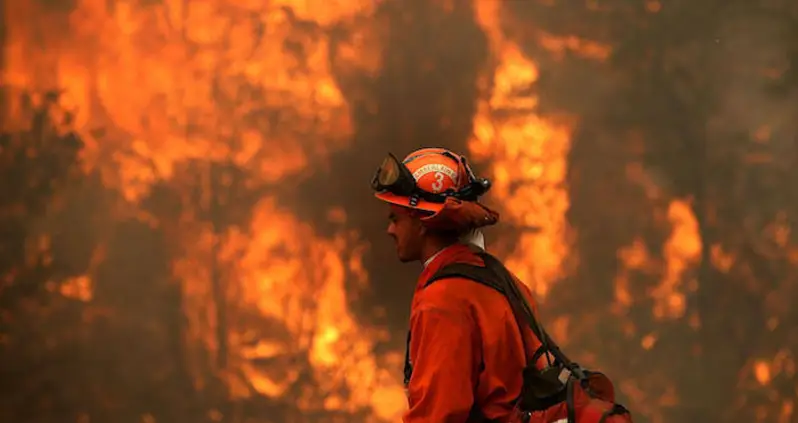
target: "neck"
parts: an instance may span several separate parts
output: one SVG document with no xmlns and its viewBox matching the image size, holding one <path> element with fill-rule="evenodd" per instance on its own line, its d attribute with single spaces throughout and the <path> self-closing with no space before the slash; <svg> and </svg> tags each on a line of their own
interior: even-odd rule
<svg viewBox="0 0 798 423">
<path fill-rule="evenodd" d="M 441 242 L 437 240 L 429 240 L 431 241 L 426 243 L 422 246 L 421 263 L 427 263 L 429 259 L 442 250 L 447 247 L 454 244 L 453 242 Z"/>
</svg>

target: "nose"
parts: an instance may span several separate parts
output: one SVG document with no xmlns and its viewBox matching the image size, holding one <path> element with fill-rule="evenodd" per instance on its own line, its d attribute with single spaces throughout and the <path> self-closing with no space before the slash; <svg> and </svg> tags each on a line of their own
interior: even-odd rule
<svg viewBox="0 0 798 423">
<path fill-rule="evenodd" d="M 391 237 L 395 236 L 395 224 L 394 222 L 390 222 L 388 226 L 386 231 L 388 235 L 393 236 Z"/>
</svg>

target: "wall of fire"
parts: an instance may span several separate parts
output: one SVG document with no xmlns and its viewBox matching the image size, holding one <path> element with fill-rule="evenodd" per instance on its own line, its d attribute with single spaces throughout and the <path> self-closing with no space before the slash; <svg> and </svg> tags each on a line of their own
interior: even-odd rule
<svg viewBox="0 0 798 423">
<path fill-rule="evenodd" d="M 443 146 L 467 153 L 494 185 L 488 201 L 502 212 L 502 224 L 488 233 L 489 245 L 536 292 L 551 332 L 580 362 L 606 370 L 639 421 L 796 422 L 795 364 L 798 244 L 796 240 L 798 145 L 798 8 L 789 1 L 613 2 L 406 0 L 127 0 L 7 0 L 3 3 L 2 228 L 0 275 L 0 349 L 3 371 L 0 422 L 259 422 L 396 421 L 405 406 L 400 373 L 404 331 L 416 267 L 397 264 L 385 232 L 386 212 L 371 196 L 367 184 L 376 163 L 388 150 L 400 155 L 422 146 Z"/>
</svg>

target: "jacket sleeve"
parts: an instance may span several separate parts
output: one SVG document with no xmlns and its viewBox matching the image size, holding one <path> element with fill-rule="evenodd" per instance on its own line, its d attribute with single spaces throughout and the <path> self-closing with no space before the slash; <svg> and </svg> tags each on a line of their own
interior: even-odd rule
<svg viewBox="0 0 798 423">
<path fill-rule="evenodd" d="M 403 423 L 463 423 L 467 421 L 474 400 L 473 393 L 478 377 L 480 359 L 479 354 L 479 336 L 476 325 L 466 312 L 432 306 L 427 306 L 414 310 L 411 320 L 410 359 L 414 369 L 407 388 L 409 408 L 403 419 Z"/>
</svg>

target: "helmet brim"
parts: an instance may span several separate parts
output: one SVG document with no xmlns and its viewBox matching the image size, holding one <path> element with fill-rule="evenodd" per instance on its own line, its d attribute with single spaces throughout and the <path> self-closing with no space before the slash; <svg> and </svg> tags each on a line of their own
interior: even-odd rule
<svg viewBox="0 0 798 423">
<path fill-rule="evenodd" d="M 381 192 L 375 193 L 375 197 L 388 203 L 412 209 L 436 213 L 440 212 L 445 205 L 441 203 L 435 203 L 423 200 L 419 200 L 416 205 L 411 205 L 409 197 L 397 195 L 390 192 Z"/>
</svg>

